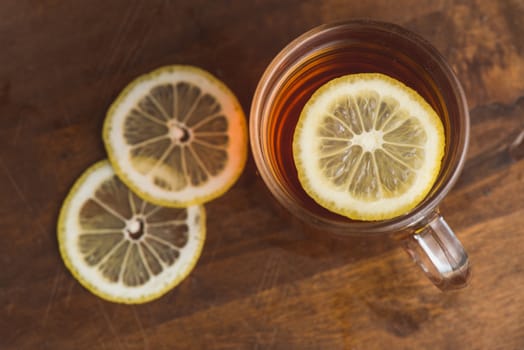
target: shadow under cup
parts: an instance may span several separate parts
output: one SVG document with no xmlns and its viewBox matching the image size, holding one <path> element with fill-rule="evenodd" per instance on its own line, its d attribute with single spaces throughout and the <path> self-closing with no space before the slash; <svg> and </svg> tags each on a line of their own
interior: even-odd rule
<svg viewBox="0 0 524 350">
<path fill-rule="evenodd" d="M 469 137 L 469 116 L 465 96 L 457 78 L 440 53 L 420 36 L 393 24 L 371 21 L 351 21 L 320 26 L 304 34 L 292 42 L 275 57 L 264 73 L 257 87 L 251 108 L 250 119 L 250 130 L 251 146 L 256 164 L 262 178 L 274 197 L 294 215 L 306 223 L 325 231 L 342 235 L 379 234 L 418 230 L 434 215 L 438 205 L 456 181 L 463 166 Z M 391 76 L 417 91 L 435 110 L 443 122 L 446 139 L 445 154 L 439 176 L 431 191 L 415 209 L 405 215 L 388 220 L 364 222 L 351 220 L 333 213 L 319 206 L 304 192 L 298 180 L 292 154 L 292 140 L 297 120 L 304 105 L 310 97 L 321 85 L 339 76 L 365 72 L 377 72 Z"/>
</svg>

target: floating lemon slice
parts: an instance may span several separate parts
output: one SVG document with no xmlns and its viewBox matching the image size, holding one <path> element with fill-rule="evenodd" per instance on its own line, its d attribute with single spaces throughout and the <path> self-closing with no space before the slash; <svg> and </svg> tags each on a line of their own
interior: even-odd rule
<svg viewBox="0 0 524 350">
<path fill-rule="evenodd" d="M 103 138 L 110 160 L 117 174 L 125 184 L 141 197 L 155 204 L 173 207 L 183 207 L 212 200 L 227 191 L 239 177 L 245 165 L 247 153 L 247 133 L 245 116 L 236 97 L 222 82 L 207 72 L 196 67 L 175 65 L 161 68 L 140 77 L 127 86 L 109 109 L 104 125 Z"/>
<path fill-rule="evenodd" d="M 108 161 L 102 161 L 92 166 L 77 180 L 63 204 L 58 220 L 58 240 L 61 255 L 67 267 L 78 281 L 94 294 L 111 301 L 126 303 L 142 303 L 159 297 L 181 282 L 193 269 L 201 253 L 205 237 L 205 214 L 203 206 L 191 206 L 187 208 L 169 208 L 153 205 L 139 198 L 120 181 Z"/>
<path fill-rule="evenodd" d="M 417 93 L 397 80 L 381 74 L 351 74 L 332 80 L 318 89 L 304 107 L 296 127 L 293 143 L 293 154 L 300 182 L 307 193 L 318 203 L 329 210 L 356 220 L 378 220 L 389 219 L 407 213 L 423 200 L 436 180 L 444 152 L 445 140 L 442 122 L 430 105 Z"/>
</svg>

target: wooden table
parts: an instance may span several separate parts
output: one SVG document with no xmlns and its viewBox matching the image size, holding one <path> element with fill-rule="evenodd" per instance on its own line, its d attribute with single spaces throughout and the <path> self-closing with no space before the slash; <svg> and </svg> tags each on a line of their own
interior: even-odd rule
<svg viewBox="0 0 524 350">
<path fill-rule="evenodd" d="M 524 349 L 524 3 L 520 0 L 488 1 L 353 0 L 183 1 L 114 1 L 4 0 L 0 3 L 0 233 L 0 349 Z M 273 56 L 295 36 L 323 22 L 356 17 L 370 17 L 398 23 L 426 37 L 448 58 L 464 85 L 470 105 L 472 121 L 471 145 L 463 175 L 440 208 L 468 250 L 474 271 L 469 288 L 445 294 L 434 288 L 394 242 L 382 239 L 354 238 L 345 240 L 307 233 L 290 220 L 283 220 L 256 172 L 252 157 L 238 183 L 226 195 L 206 205 L 208 216 L 208 240 L 196 269 L 182 284 L 159 300 L 135 307 L 104 302 L 80 286 L 65 268 L 58 253 L 55 226 L 60 205 L 74 180 L 88 165 L 106 157 L 100 135 L 105 112 L 120 90 L 133 78 L 162 65 L 180 63 L 201 66 L 221 78 L 235 91 L 247 113 L 258 78 Z"/>
</svg>

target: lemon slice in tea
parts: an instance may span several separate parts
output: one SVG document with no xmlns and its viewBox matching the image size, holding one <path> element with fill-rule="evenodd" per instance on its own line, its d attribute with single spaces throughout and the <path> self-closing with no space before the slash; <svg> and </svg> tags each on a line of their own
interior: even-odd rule
<svg viewBox="0 0 524 350">
<path fill-rule="evenodd" d="M 67 267 L 78 281 L 94 294 L 111 301 L 126 303 L 142 303 L 159 297 L 181 282 L 193 269 L 201 253 L 205 237 L 205 209 L 199 205 L 182 208 L 170 208 L 157 206 L 140 199 L 119 180 L 108 161 L 102 161 L 89 168 L 75 183 L 62 206 L 58 223 L 58 240 L 61 255 Z"/>
<path fill-rule="evenodd" d="M 223 83 L 206 71 L 195 67 L 175 65 L 161 68 L 138 78 L 126 87 L 109 109 L 103 128 L 103 139 L 112 165 L 123 182 L 141 197 L 158 205 L 180 207 L 206 202 L 219 196 L 229 189 L 239 177 L 245 165 L 247 153 L 247 135 L 245 115 L 236 97 Z"/>
<path fill-rule="evenodd" d="M 445 140 L 442 122 L 434 110 L 418 93 L 393 78 L 377 73 L 364 73 L 344 76 L 333 80 L 320 87 L 305 105 L 299 118 L 293 140 L 293 155 L 302 187 L 317 203 L 331 211 L 356 220 L 378 220 L 389 219 L 407 213 L 423 200 L 436 180 L 444 152 Z"/>
</svg>

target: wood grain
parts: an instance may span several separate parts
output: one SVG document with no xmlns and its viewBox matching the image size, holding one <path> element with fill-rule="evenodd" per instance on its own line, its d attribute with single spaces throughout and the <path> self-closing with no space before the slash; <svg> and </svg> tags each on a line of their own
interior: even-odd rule
<svg viewBox="0 0 524 350">
<path fill-rule="evenodd" d="M 0 264 L 0 349 L 524 349 L 524 53 L 524 4 L 521 0 L 489 1 L 485 0 L 313 1 L 240 0 L 222 1 L 122 1 L 7 0 L 0 2 L 0 122 Z M 441 293 L 429 283 L 393 241 L 375 238 L 349 238 L 344 240 L 308 231 L 276 205 L 263 185 L 251 158 L 239 182 L 224 196 L 206 205 L 208 216 L 208 240 L 196 269 L 181 285 L 157 301 L 135 307 L 104 302 L 81 287 L 66 270 L 58 254 L 55 227 L 60 204 L 77 176 L 90 164 L 105 157 L 100 135 L 106 110 L 119 91 L 136 76 L 164 64 L 180 63 L 201 66 L 225 81 L 238 96 L 247 113 L 257 81 L 272 57 L 297 35 L 323 22 L 365 16 L 397 23 L 423 35 L 445 55 L 463 82 L 471 109 L 471 142 L 466 165 L 460 180 L 440 208 L 468 250 L 474 271 L 470 287 L 451 293 Z"/>
</svg>

